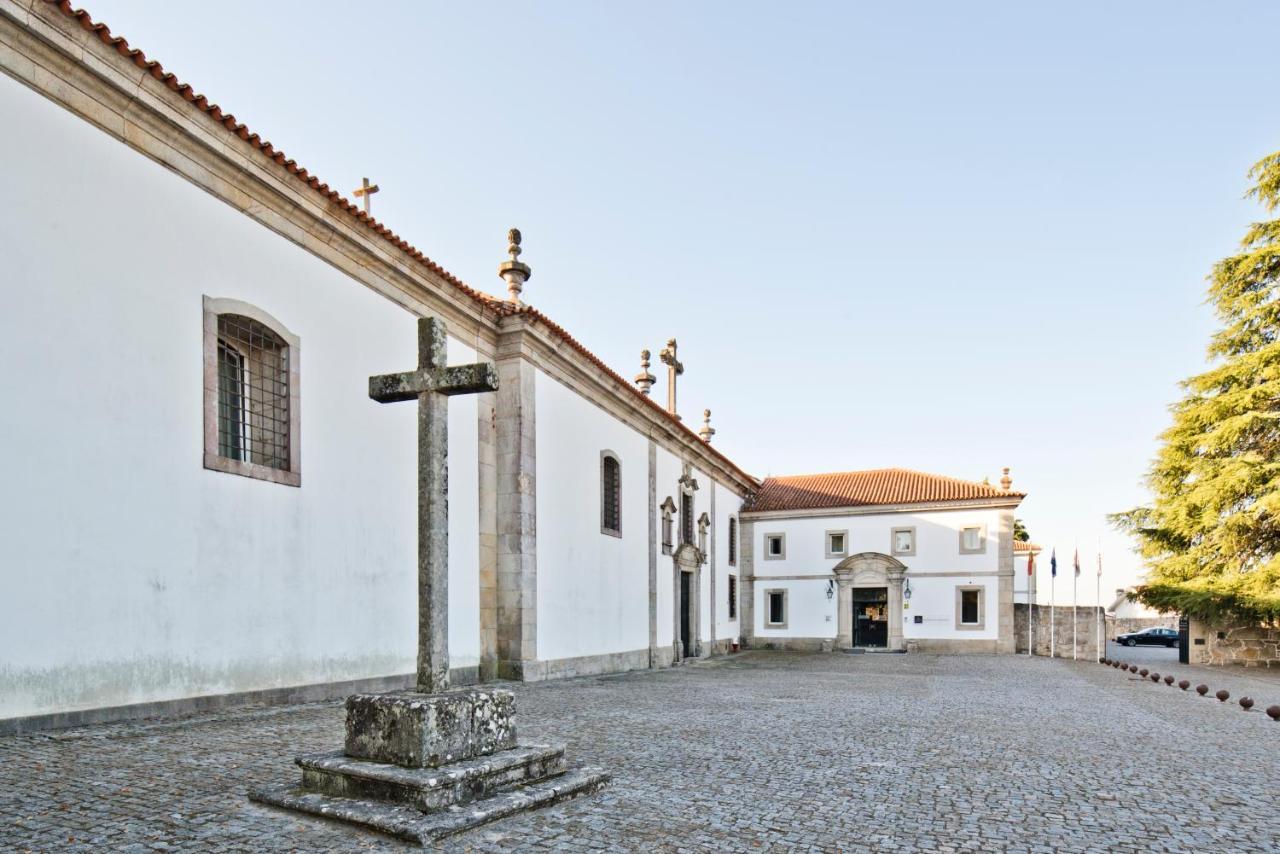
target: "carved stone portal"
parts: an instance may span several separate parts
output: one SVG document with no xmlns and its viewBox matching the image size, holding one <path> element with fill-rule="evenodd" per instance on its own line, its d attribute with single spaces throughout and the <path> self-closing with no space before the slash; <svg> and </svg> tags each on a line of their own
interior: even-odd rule
<svg viewBox="0 0 1280 854">
<path fill-rule="evenodd" d="M 867 552 L 849 556 L 834 568 L 838 589 L 838 600 L 837 647 L 844 649 L 852 648 L 853 642 L 853 598 L 852 591 L 855 587 L 888 588 L 887 648 L 892 651 L 904 650 L 903 625 L 903 582 L 907 567 L 895 558 L 880 553 Z"/>
</svg>

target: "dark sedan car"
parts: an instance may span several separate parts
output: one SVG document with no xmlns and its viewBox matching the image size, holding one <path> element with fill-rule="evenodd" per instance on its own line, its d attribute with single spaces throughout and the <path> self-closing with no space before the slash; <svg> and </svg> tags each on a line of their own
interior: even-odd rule
<svg viewBox="0 0 1280 854">
<path fill-rule="evenodd" d="M 1138 631 L 1122 634 L 1115 638 L 1116 643 L 1131 647 L 1139 645 L 1149 645 L 1173 647 L 1177 646 L 1179 641 L 1179 631 L 1169 628 L 1149 628 Z"/>
</svg>

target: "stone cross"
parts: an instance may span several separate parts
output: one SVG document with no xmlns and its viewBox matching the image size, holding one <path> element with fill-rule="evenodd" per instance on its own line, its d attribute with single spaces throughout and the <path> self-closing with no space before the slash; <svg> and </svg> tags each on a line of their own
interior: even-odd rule
<svg viewBox="0 0 1280 854">
<path fill-rule="evenodd" d="M 421 318 L 418 322 L 419 363 L 418 370 L 369 378 L 369 397 L 381 403 L 418 400 L 418 636 L 417 691 L 425 693 L 441 692 L 449 687 L 448 622 L 448 543 L 447 396 L 494 391 L 499 387 L 496 366 L 490 362 L 447 367 L 445 322 L 435 318 Z"/>
<path fill-rule="evenodd" d="M 356 198 L 363 198 L 363 209 L 366 214 L 370 214 L 370 199 L 371 195 L 379 191 L 378 185 L 371 185 L 368 178 L 366 177 L 362 179 L 362 186 L 353 191 Z"/>
<path fill-rule="evenodd" d="M 677 377 L 684 373 L 684 367 L 677 359 L 677 340 L 673 338 L 668 340 L 667 345 L 659 354 L 661 362 L 668 366 L 668 411 L 680 421 L 680 417 L 677 410 Z"/>
</svg>

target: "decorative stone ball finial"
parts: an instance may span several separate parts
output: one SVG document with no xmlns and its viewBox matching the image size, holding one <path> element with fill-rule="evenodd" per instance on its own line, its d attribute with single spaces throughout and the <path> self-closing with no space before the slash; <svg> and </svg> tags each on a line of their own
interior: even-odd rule
<svg viewBox="0 0 1280 854">
<path fill-rule="evenodd" d="M 522 236 L 518 229 L 513 228 L 508 231 L 508 252 L 511 258 L 501 264 L 498 271 L 501 278 L 507 282 L 510 302 L 521 304 L 520 296 L 524 284 L 531 276 L 531 268 L 520 260 Z"/>
<path fill-rule="evenodd" d="M 634 381 L 641 392 L 648 396 L 651 392 L 651 388 L 656 381 L 656 377 L 650 372 L 650 351 L 644 348 L 641 352 L 641 372 L 635 376 Z"/>
<path fill-rule="evenodd" d="M 1000 480 L 1000 485 L 1003 490 L 1007 491 L 1011 490 L 1012 482 L 1010 475 L 1010 467 L 1004 467 L 1002 471 L 1002 476 Z"/>
<path fill-rule="evenodd" d="M 702 427 L 698 432 L 703 441 L 710 444 L 712 438 L 715 434 L 716 430 L 710 426 L 710 421 L 711 411 L 708 409 L 704 409 L 704 423 Z"/>
</svg>

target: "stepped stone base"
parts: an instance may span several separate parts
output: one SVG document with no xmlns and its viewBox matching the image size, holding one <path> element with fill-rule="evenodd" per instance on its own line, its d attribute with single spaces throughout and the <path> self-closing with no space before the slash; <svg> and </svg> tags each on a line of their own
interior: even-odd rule
<svg viewBox="0 0 1280 854">
<path fill-rule="evenodd" d="M 536 808 L 602 788 L 610 776 L 597 768 L 566 770 L 563 745 L 517 745 L 514 724 L 514 697 L 509 691 L 474 688 L 428 695 L 409 692 L 348 697 L 345 751 L 302 756 L 295 760 L 302 772 L 301 785 L 272 787 L 249 792 L 251 801 L 341 820 L 422 844 L 525 810 Z"/>
</svg>

